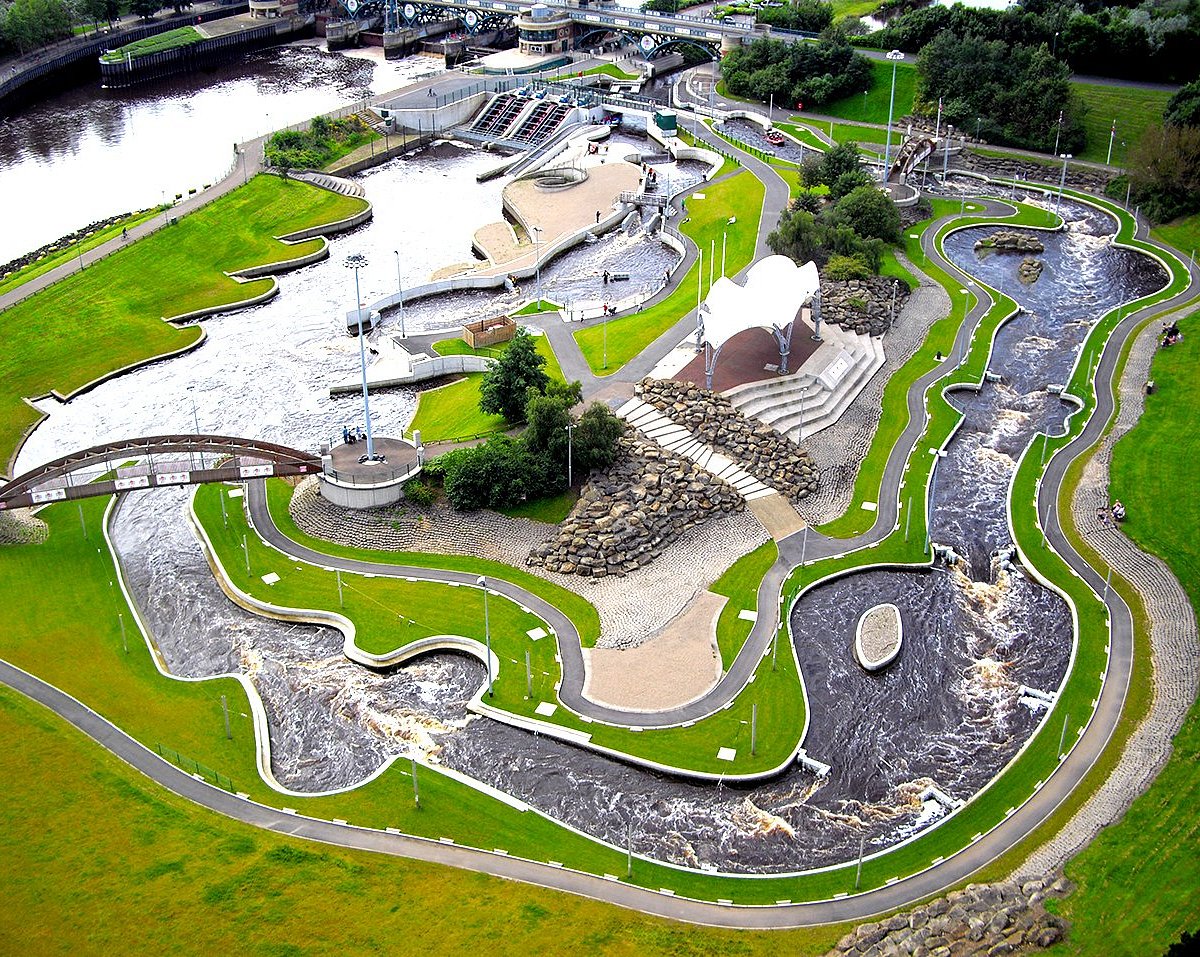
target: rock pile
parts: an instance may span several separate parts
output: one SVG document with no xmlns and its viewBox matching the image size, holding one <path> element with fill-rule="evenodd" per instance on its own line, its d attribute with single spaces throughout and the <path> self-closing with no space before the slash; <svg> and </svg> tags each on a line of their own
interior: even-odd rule
<svg viewBox="0 0 1200 957">
<path fill-rule="evenodd" d="M 821 301 L 823 321 L 839 325 L 858 334 L 882 335 L 890 328 L 894 279 L 876 275 L 865 279 L 834 280 L 821 276 Z M 895 309 L 898 314 L 910 294 L 905 283 L 900 283 L 896 289 Z"/>
<path fill-rule="evenodd" d="M 732 486 L 698 467 L 696 463 L 636 439 L 619 439 L 619 457 L 607 471 L 595 473 L 555 538 L 530 550 L 527 564 L 554 572 L 597 577 L 622 576 L 650 563 L 687 529 L 714 515 L 742 510 L 745 500 Z"/>
<path fill-rule="evenodd" d="M 1041 902 L 1047 894 L 1058 895 L 1067 892 L 1066 882 L 1060 879 L 1051 883 L 1037 879 L 1018 884 L 1007 882 L 985 885 L 973 884 L 905 914 L 897 914 L 878 922 L 863 924 L 844 937 L 825 957 L 874 957 L 878 955 L 927 954 L 933 957 L 970 957 L 975 954 L 993 957 L 1052 946 L 1065 936 L 1065 924 L 1060 918 L 1047 912 Z"/>
<path fill-rule="evenodd" d="M 1062 164 L 1046 165 L 1008 157 L 983 156 L 968 150 L 960 155 L 951 157 L 951 168 L 965 169 L 987 175 L 1050 183 L 1057 187 L 1062 174 Z M 1102 193 L 1111 178 L 1103 171 L 1068 163 L 1066 186 Z"/>
<path fill-rule="evenodd" d="M 1044 267 L 1044 262 L 1027 256 L 1022 262 L 1018 268 L 1018 278 L 1022 283 L 1029 284 L 1036 282 L 1040 275 Z"/>
<path fill-rule="evenodd" d="M 974 249 L 992 249 L 1000 251 L 1012 251 L 1024 253 L 1044 253 L 1044 245 L 1038 237 L 1030 234 L 1009 230 L 1000 230 L 988 237 L 977 241 Z"/>
<path fill-rule="evenodd" d="M 739 464 L 763 483 L 773 488 L 795 504 L 819 487 L 819 473 L 808 452 L 790 439 L 764 423 L 749 418 L 733 407 L 727 398 L 689 383 L 646 378 L 635 387 L 636 394 L 701 441 L 718 450 Z"/>
<path fill-rule="evenodd" d="M 26 508 L 12 511 L 0 513 L 0 545 L 23 544 L 39 544 L 48 540 L 48 525 Z"/>
</svg>

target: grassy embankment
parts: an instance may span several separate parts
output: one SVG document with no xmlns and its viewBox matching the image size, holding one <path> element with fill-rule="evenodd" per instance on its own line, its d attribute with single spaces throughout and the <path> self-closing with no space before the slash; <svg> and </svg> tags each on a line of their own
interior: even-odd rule
<svg viewBox="0 0 1200 957">
<path fill-rule="evenodd" d="M 242 515 L 228 515 L 228 526 L 223 526 L 216 489 L 201 489 L 195 504 L 231 581 L 258 599 L 287 606 L 339 611 L 354 621 L 361 632 L 357 644 L 378 655 L 432 634 L 457 634 L 483 642 L 483 600 L 479 589 L 430 584 L 423 587 L 421 603 L 412 605 L 424 617 L 410 626 L 404 588 L 390 579 L 342 574 L 343 583 L 350 583 L 344 609 L 339 609 L 335 576 L 323 568 L 282 562 L 247 529 Z M 804 709 L 795 705 L 798 687 L 793 661 L 745 691 L 736 705 L 686 727 L 657 729 L 640 732 L 587 722 L 562 708 L 543 722 L 588 735 L 595 745 L 695 771 L 736 774 L 770 769 L 785 761 L 798 742 Z M 529 638 L 526 632 L 543 624 L 530 616 L 495 620 L 491 635 L 493 653 L 501 660 L 492 698 L 484 702 L 516 715 L 537 720 L 536 708 L 544 701 L 555 702 L 557 686 L 562 676 L 554 640 Z M 762 732 L 756 756 L 749 755 L 743 723 L 753 703 L 758 703 Z M 515 581 L 513 570 L 501 566 L 497 572 L 481 572 L 528 587 L 537 580 L 528 574 Z M 467 609 L 460 619 L 433 614 L 439 599 Z M 720 746 L 743 748 L 734 762 L 719 762 L 716 755 Z M 530 589 L 559 605 L 563 588 L 549 594 L 545 582 Z M 369 552 L 358 556 L 377 562 L 405 561 L 387 553 Z M 526 698 L 525 653 L 530 655 L 533 695 Z M 248 534 L 251 574 L 247 574 L 242 552 L 243 535 Z M 577 624 L 585 645 L 593 644 L 597 633 Z M 741 608 L 754 603 L 742 595 L 741 581 L 734 586 Z M 268 572 L 280 574 L 281 580 L 269 586 L 260 577 Z M 281 523 L 287 501 L 276 500 L 274 511 Z M 414 556 L 413 564 L 427 564 L 421 556 Z"/>
<path fill-rule="evenodd" d="M 0 447 L 7 462 L 25 432 L 41 415 L 22 400 L 52 391 L 67 395 L 112 371 L 192 345 L 203 336 L 200 326 L 180 328 L 162 321 L 162 317 L 244 300 L 269 290 L 270 278 L 238 283 L 223 272 L 292 259 L 319 248 L 319 239 L 288 246 L 271 237 L 347 217 L 362 208 L 362 202 L 301 183 L 262 175 L 167 228 L 138 241 L 0 313 L 0 383 Z"/>
<path fill-rule="evenodd" d="M 741 171 L 719 182 L 699 185 L 687 201 L 688 218 L 679 229 L 695 242 L 704 254 L 703 276 L 698 262 L 693 265 L 666 299 L 649 308 L 579 330 L 574 335 L 592 371 L 599 375 L 615 372 L 640 353 L 696 306 L 698 281 L 706 294 L 708 288 L 709 254 L 714 240 L 719 256 L 723 237 L 726 237 L 726 274 L 733 275 L 749 264 L 753 258 L 765 192 L 763 184 L 749 172 Z M 607 370 L 603 363 L 605 335 L 607 339 Z M 737 216 L 737 223 L 729 227 L 728 219 Z M 704 200 L 695 198 L 695 193 L 704 193 Z"/>
<path fill-rule="evenodd" d="M 1083 121 L 1086 137 L 1085 149 L 1078 155 L 1080 159 L 1103 163 L 1107 159 L 1112 123 L 1116 120 L 1116 135 L 1112 151 L 1112 164 L 1123 167 L 1129 151 L 1151 124 L 1161 122 L 1164 108 L 1171 95 L 1170 91 L 1132 87 L 1071 82 L 1071 88 L 1083 101 L 1087 108 Z"/>
<path fill-rule="evenodd" d="M 457 381 L 421 392 L 415 417 L 409 430 L 420 430 L 424 442 L 461 441 L 499 433 L 513 427 L 503 416 L 485 413 L 479 407 L 483 373 L 468 373 Z M 497 357 L 504 348 L 474 350 L 461 339 L 446 339 L 433 344 L 438 355 L 475 354 Z M 546 358 L 545 372 L 555 379 L 562 382 L 561 369 L 548 338 L 539 335 L 536 339 L 537 352 Z"/>
<path fill-rule="evenodd" d="M 163 52 L 196 44 L 206 39 L 194 26 L 185 26 L 126 44 L 102 54 L 100 59 L 111 63 Z"/>
<path fill-rule="evenodd" d="M 742 611 L 757 612 L 757 590 L 767 572 L 778 560 L 778 549 L 774 540 L 769 540 L 737 561 L 710 586 L 708 590 L 728 598 L 719 618 L 716 632 L 723 668 L 727 671 L 742 648 L 753 627 L 753 621 L 738 617 Z"/>
<path fill-rule="evenodd" d="M 91 234 L 84 239 L 69 246 L 50 253 L 0 279 L 0 294 L 6 294 L 27 282 L 79 257 L 81 253 L 86 253 L 108 241 L 120 237 L 122 229 L 132 228 L 150 219 L 158 214 L 159 210 L 151 209 L 129 215 Z"/>
<path fill-rule="evenodd" d="M 1194 704 L 1175 741 L 1172 757 L 1147 793 L 1138 798 L 1122 821 L 1105 829 L 1065 870 L 1079 889 L 1053 908 L 1071 920 L 1073 927 L 1063 952 L 1074 954 L 1125 954 L 1162 953 L 1184 932 L 1200 929 L 1200 917 L 1179 896 L 1193 894 L 1200 883 L 1200 864 L 1194 850 L 1200 838 L 1200 820 L 1194 812 L 1200 797 L 1200 705 Z M 1116 444 L 1111 464 L 1111 494 L 1126 504 L 1128 517 L 1122 529 L 1140 548 L 1163 558 L 1184 587 L 1193 609 L 1200 608 L 1200 552 L 1196 532 L 1200 525 L 1200 498 L 1178 492 L 1200 454 L 1200 437 L 1189 426 L 1200 414 L 1200 381 L 1195 374 L 1200 313 L 1195 313 L 1181 324 L 1186 336 L 1181 345 L 1157 352 L 1151 372 L 1158 391 L 1147 398 L 1145 411 L 1137 426 Z M 1145 710 L 1130 702 L 1133 721 Z"/>
<path fill-rule="evenodd" d="M 24 953 L 66 957 L 84 953 L 207 955 L 222 952 L 268 957 L 361 954 L 393 950 L 453 954 L 484 952 L 497 957 L 556 952 L 565 941 L 582 942 L 597 957 L 637 955 L 689 957 L 718 953 L 768 957 L 779 952 L 818 954 L 828 949 L 847 928 L 829 927 L 779 932 L 728 931 L 662 920 L 578 896 L 412 860 L 322 846 L 224 819 L 169 793 L 15 692 L 0 688 L 0 732 L 8 743 L 0 760 L 7 796 L 0 814 L 0 844 L 7 904 L 0 911 L 0 937 Z"/>
<path fill-rule="evenodd" d="M 871 60 L 872 78 L 870 87 L 865 94 L 860 92 L 848 95 L 817 108 L 815 112 L 854 123 L 887 124 L 892 92 L 892 73 L 895 66 L 896 84 L 893 114 L 894 121 L 911 113 L 914 101 L 917 75 L 915 66 L 904 63 L 879 60 Z M 881 138 L 875 142 L 883 143 L 882 134 L 880 130 Z"/>
</svg>

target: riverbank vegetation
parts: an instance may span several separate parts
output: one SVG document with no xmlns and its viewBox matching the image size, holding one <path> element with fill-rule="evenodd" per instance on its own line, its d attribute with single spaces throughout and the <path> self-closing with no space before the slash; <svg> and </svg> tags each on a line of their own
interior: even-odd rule
<svg viewBox="0 0 1200 957">
<path fill-rule="evenodd" d="M 279 241 L 274 236 L 343 219 L 362 209 L 363 201 L 274 176 L 260 176 L 166 228 L 128 246 L 0 313 L 0 451 L 0 461 L 8 462 L 26 431 L 41 415 L 22 399 L 54 392 L 65 396 L 120 368 L 196 344 L 203 334 L 200 326 L 175 327 L 161 318 L 241 301 L 270 290 L 270 278 L 240 283 L 226 275 L 226 271 L 292 259 L 321 247 L 318 238 L 290 246 Z"/>
<path fill-rule="evenodd" d="M 269 165 L 281 170 L 300 169 L 320 170 L 363 145 L 381 137 L 357 116 L 353 115 L 342 119 L 333 119 L 323 116 L 314 117 L 306 130 L 285 130 L 274 133 L 265 145 L 265 156 Z"/>
</svg>

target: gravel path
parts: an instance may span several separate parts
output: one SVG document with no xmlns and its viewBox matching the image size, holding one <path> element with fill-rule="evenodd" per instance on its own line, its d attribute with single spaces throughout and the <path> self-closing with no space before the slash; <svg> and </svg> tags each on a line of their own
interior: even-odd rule
<svg viewBox="0 0 1200 957">
<path fill-rule="evenodd" d="M 1154 681 L 1152 701 L 1146 715 L 1130 737 L 1116 769 L 1055 837 L 1032 854 L 1014 873 L 1040 875 L 1054 871 L 1083 849 L 1102 828 L 1120 819 L 1136 797 L 1143 793 L 1170 757 L 1172 741 L 1196 695 L 1200 670 L 1197 655 L 1197 623 L 1186 594 L 1172 573 L 1160 560 L 1141 552 L 1122 532 L 1097 518 L 1097 509 L 1109 505 L 1109 469 L 1113 445 L 1135 425 L 1144 408 L 1144 387 L 1156 347 L 1160 323 L 1154 320 L 1141 332 L 1133 346 L 1119 387 L 1120 411 L 1114 425 L 1087 464 L 1072 500 L 1072 518 L 1079 531 L 1109 564 L 1118 568 L 1142 595 L 1149 620 Z"/>
</svg>

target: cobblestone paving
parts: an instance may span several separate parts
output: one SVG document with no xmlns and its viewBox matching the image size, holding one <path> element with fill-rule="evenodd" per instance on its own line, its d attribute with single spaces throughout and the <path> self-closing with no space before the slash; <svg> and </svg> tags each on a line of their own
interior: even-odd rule
<svg viewBox="0 0 1200 957">
<path fill-rule="evenodd" d="M 482 511 L 466 515 L 441 504 L 428 509 L 405 507 L 360 511 L 341 509 L 317 495 L 315 477 L 299 485 L 289 509 L 299 528 L 316 537 L 345 545 L 399 551 L 420 551 L 473 556 L 505 562 L 573 591 L 595 604 L 601 620 L 600 647 L 633 647 L 643 643 L 674 617 L 700 591 L 722 574 L 733 562 L 768 539 L 768 534 L 750 512 L 734 513 L 691 528 L 647 566 L 619 579 L 592 579 L 554 573 L 524 564 L 531 548 L 554 537 L 556 526 Z"/>
<path fill-rule="evenodd" d="M 883 391 L 890 379 L 917 350 L 926 338 L 930 325 L 950 312 L 949 298 L 941 287 L 922 277 L 922 283 L 910 296 L 884 340 L 886 356 L 885 363 L 843 413 L 837 422 L 801 443 L 810 453 L 821 477 L 821 486 L 797 504 L 797 509 L 809 524 L 819 524 L 836 519 L 851 505 L 856 478 L 881 418 Z M 909 262 L 897 256 L 915 276 L 920 274 Z"/>
<path fill-rule="evenodd" d="M 1143 553 L 1120 531 L 1098 519 L 1096 509 L 1108 506 L 1109 470 L 1113 445 L 1134 426 L 1144 407 L 1144 387 L 1156 347 L 1159 322 L 1151 322 L 1134 343 L 1119 388 L 1120 411 L 1115 424 L 1087 465 L 1072 500 L 1072 516 L 1078 530 L 1109 564 L 1118 568 L 1142 595 L 1150 622 L 1151 655 L 1154 675 L 1153 698 L 1146 715 L 1130 737 L 1116 769 L 1057 836 L 1033 853 L 1014 873 L 1043 875 L 1060 867 L 1090 842 L 1100 829 L 1122 817 L 1135 798 L 1145 790 L 1169 758 L 1173 738 L 1195 698 L 1200 670 L 1197 657 L 1197 624 L 1186 595 L 1171 571 L 1159 560 Z"/>
</svg>

